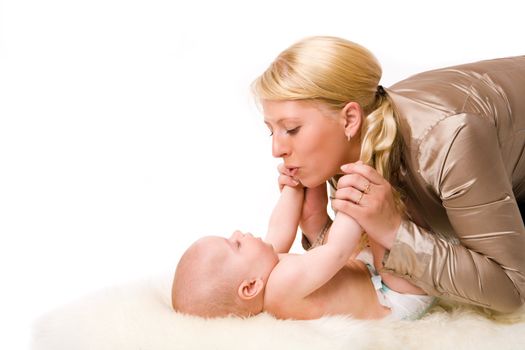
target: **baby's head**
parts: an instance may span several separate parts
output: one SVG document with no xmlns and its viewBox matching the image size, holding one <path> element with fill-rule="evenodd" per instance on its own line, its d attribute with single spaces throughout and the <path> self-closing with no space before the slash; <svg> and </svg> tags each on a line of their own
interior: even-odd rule
<svg viewBox="0 0 525 350">
<path fill-rule="evenodd" d="M 183 313 L 206 317 L 219 317 L 231 314 L 242 316 L 254 315 L 262 311 L 264 291 L 269 276 L 279 259 L 272 246 L 258 238 L 237 231 L 229 238 L 213 236 L 201 238 L 189 247 L 180 259 L 175 274 L 172 289 L 172 305 L 175 310 Z"/>
</svg>

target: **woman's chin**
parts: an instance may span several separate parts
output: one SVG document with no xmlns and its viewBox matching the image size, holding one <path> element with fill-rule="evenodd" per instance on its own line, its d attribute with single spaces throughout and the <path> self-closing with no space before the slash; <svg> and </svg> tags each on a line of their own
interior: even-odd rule
<svg viewBox="0 0 525 350">
<path fill-rule="evenodd" d="M 300 179 L 301 184 L 305 187 L 308 188 L 314 188 L 326 183 L 327 180 L 319 179 Z"/>
</svg>

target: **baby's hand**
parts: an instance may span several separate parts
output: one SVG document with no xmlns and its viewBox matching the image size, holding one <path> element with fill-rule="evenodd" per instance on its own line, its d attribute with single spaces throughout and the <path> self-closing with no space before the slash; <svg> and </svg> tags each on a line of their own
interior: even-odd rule
<svg viewBox="0 0 525 350">
<path fill-rule="evenodd" d="M 297 180 L 294 177 L 296 170 L 297 169 L 291 169 L 293 170 L 288 169 L 284 164 L 285 163 L 280 163 L 277 168 L 279 173 L 278 181 L 279 189 L 281 192 L 284 186 L 297 187 L 301 188 L 303 187 L 301 183 Z"/>
</svg>

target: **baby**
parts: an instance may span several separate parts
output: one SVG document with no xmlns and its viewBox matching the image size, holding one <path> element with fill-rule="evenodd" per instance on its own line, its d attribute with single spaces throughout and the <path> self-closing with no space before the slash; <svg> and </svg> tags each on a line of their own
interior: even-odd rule
<svg viewBox="0 0 525 350">
<path fill-rule="evenodd" d="M 394 319 L 415 319 L 421 316 L 434 301 L 430 296 L 394 292 L 382 282 L 373 265 L 372 256 L 368 250 L 364 250 L 354 259 L 350 259 L 360 240 L 362 229 L 355 220 L 343 213 L 337 213 L 332 224 L 321 241 L 326 242 L 302 254 L 287 254 L 296 236 L 302 207 L 304 188 L 285 186 L 271 216 L 268 231 L 264 241 L 249 234 L 236 231 L 228 238 L 212 236 L 202 238 L 189 247 L 180 259 L 175 273 L 172 290 L 172 307 L 178 312 L 205 317 L 219 317 L 233 315 L 244 317 L 266 312 L 283 319 L 313 319 L 328 315 L 349 315 L 361 319 L 376 319 L 388 317 Z"/>
</svg>

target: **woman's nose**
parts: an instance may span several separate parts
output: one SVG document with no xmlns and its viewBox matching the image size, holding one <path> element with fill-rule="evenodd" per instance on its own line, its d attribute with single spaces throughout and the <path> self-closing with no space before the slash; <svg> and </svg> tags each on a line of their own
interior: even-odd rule
<svg viewBox="0 0 525 350">
<path fill-rule="evenodd" d="M 278 135 L 274 134 L 272 137 L 272 155 L 276 158 L 282 158 L 288 156 L 290 152 L 290 148 L 286 141 L 282 140 L 282 138 Z"/>
</svg>

